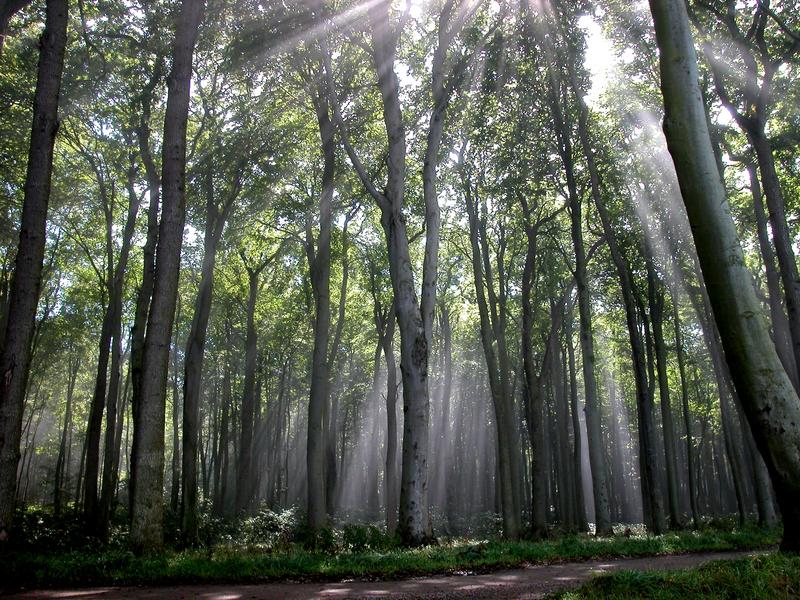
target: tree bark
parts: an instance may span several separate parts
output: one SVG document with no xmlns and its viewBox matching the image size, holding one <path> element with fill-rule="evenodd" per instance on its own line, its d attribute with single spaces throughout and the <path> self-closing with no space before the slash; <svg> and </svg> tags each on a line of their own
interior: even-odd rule
<svg viewBox="0 0 800 600">
<path fill-rule="evenodd" d="M 206 220 L 204 239 L 204 250 L 201 273 L 185 355 L 182 453 L 181 486 L 181 523 L 183 544 L 189 548 L 198 544 L 197 490 L 198 486 L 197 466 L 200 420 L 200 401 L 206 338 L 213 298 L 214 274 L 218 245 L 225 227 L 229 213 L 238 195 L 239 183 L 234 184 L 234 191 L 224 200 L 221 210 L 217 205 L 212 168 L 209 163 L 205 174 Z"/>
<path fill-rule="evenodd" d="M 692 430 L 692 420 L 689 405 L 689 394 L 685 363 L 685 351 L 683 346 L 680 316 L 677 293 L 672 294 L 675 345 L 681 386 L 681 395 L 684 423 L 686 434 L 686 443 L 688 478 L 688 484 L 693 525 L 695 530 L 699 529 L 699 519 L 700 511 L 698 505 L 698 493 L 696 487 L 696 461 Z"/>
<path fill-rule="evenodd" d="M 135 401 L 137 405 L 139 433 L 133 456 L 135 482 L 132 506 L 131 541 L 136 552 L 158 552 L 163 544 L 163 489 L 165 401 L 169 351 L 175 310 L 185 216 L 186 133 L 189 108 L 193 53 L 204 4 L 203 0 L 182 0 L 176 26 L 172 70 L 169 80 L 164 130 L 162 176 L 163 202 L 156 256 L 156 267 L 152 303 L 149 311 L 142 363 L 140 398 Z"/>
<path fill-rule="evenodd" d="M 575 501 L 577 521 L 579 530 L 583 532 L 589 531 L 586 513 L 583 485 L 582 469 L 583 465 L 582 436 L 578 407 L 578 388 L 573 338 L 572 315 L 566 321 L 566 329 L 565 334 L 567 350 L 567 355 L 570 395 L 570 402 L 574 440 L 573 457 L 573 466 L 575 482 Z"/>
<path fill-rule="evenodd" d="M 661 72 L 665 111 L 664 131 L 675 166 L 712 306 L 733 380 L 760 450 L 769 470 L 784 519 L 783 550 L 800 550 L 800 458 L 800 400 L 779 359 L 747 269 L 727 201 L 724 186 L 714 158 L 699 85 L 696 57 L 685 4 L 680 0 L 650 0 L 661 57 Z"/>
<path fill-rule="evenodd" d="M 472 184 L 469 177 L 465 177 L 464 188 L 466 208 L 469 219 L 474 284 L 479 312 L 481 339 L 486 362 L 495 418 L 497 446 L 497 463 L 499 479 L 500 503 L 503 522 L 503 533 L 505 538 L 515 540 L 519 538 L 521 527 L 521 512 L 518 499 L 515 495 L 514 482 L 519 480 L 519 445 L 512 398 L 508 378 L 508 358 L 506 350 L 504 320 L 501 314 L 503 307 L 498 307 L 484 222 L 485 212 L 479 215 L 478 197 L 473 198 Z M 487 292 L 491 300 L 491 315 L 487 300 Z M 499 252 L 498 261 L 502 261 L 504 249 Z M 538 422 L 541 423 L 542 413 L 540 404 Z"/>
<path fill-rule="evenodd" d="M 115 496 L 117 473 L 115 466 L 120 449 L 117 444 L 117 405 L 120 393 L 123 333 L 122 325 L 124 284 L 131 247 L 141 200 L 134 187 L 135 170 L 132 164 L 128 171 L 127 187 L 129 202 L 119 256 L 111 285 L 111 294 L 109 305 L 111 312 L 111 360 L 106 405 L 106 424 L 100 499 L 95 520 L 95 529 L 101 539 L 106 539 L 111 511 L 111 507 Z"/>
<path fill-rule="evenodd" d="M 663 286 L 656 273 L 649 241 L 646 233 L 644 242 L 648 284 L 648 300 L 653 340 L 653 352 L 655 356 L 657 379 L 661 411 L 663 440 L 666 469 L 667 494 L 670 523 L 670 529 L 681 529 L 680 510 L 678 502 L 678 481 L 674 423 L 671 405 L 667 367 L 666 345 L 664 339 L 663 325 L 664 315 L 664 291 Z"/>
<path fill-rule="evenodd" d="M 314 328 L 314 349 L 312 359 L 311 386 L 308 413 L 307 461 L 308 493 L 308 525 L 313 530 L 318 530 L 326 524 L 328 516 L 327 511 L 328 500 L 325 482 L 325 460 L 326 438 L 324 426 L 324 415 L 330 399 L 330 366 L 328 359 L 331 318 L 330 309 L 330 286 L 332 203 L 334 191 L 335 161 L 335 146 L 334 129 L 330 119 L 328 99 L 329 91 L 323 80 L 318 84 L 313 100 L 317 118 L 323 160 L 322 187 L 319 203 L 320 219 L 319 233 L 315 248 L 309 215 L 306 245 L 315 305 Z"/>
<path fill-rule="evenodd" d="M 0 387 L 0 545 L 6 541 L 14 510 L 17 468 L 20 456 L 19 448 L 24 399 L 30 364 L 30 349 L 41 283 L 53 158 L 53 149 L 58 128 L 58 107 L 66 44 L 68 15 L 68 0 L 47 0 L 45 29 L 40 41 L 40 51 L 33 111 L 33 120 L 24 191 L 24 199 L 14 274 L 11 286 L 7 323 L 4 334 L 0 365 L 2 380 Z"/>
<path fill-rule="evenodd" d="M 62 496 L 66 490 L 67 483 L 65 473 L 65 466 L 67 471 L 69 458 L 68 443 L 72 426 L 72 421 L 73 399 L 75 386 L 80 365 L 80 358 L 71 356 L 69 360 L 69 365 L 64 423 L 61 435 L 58 455 L 55 469 L 54 504 L 53 511 L 56 516 L 60 516 L 63 502 Z"/>
<path fill-rule="evenodd" d="M 756 170 L 756 166 L 749 161 L 747 168 L 753 202 L 757 233 L 766 276 L 768 300 L 772 325 L 772 332 L 777 351 L 787 373 L 796 389 L 800 389 L 800 381 L 797 370 L 797 364 L 795 360 L 789 322 L 781 299 L 783 295 L 781 291 L 781 276 L 775 264 L 775 254 L 769 236 L 767 216 L 764 209 L 761 187 Z"/>
<path fill-rule="evenodd" d="M 158 232 L 161 179 L 150 149 L 150 133 L 148 123 L 150 116 L 150 105 L 152 98 L 146 94 L 143 100 L 143 112 L 136 132 L 140 155 L 144 164 L 147 178 L 149 202 L 147 217 L 147 230 L 146 239 L 143 249 L 143 264 L 142 279 L 138 293 L 134 314 L 134 320 L 131 332 L 130 370 L 132 391 L 131 402 L 131 411 L 133 427 L 129 480 L 129 513 L 132 518 L 132 504 L 135 493 L 136 473 L 136 464 L 132 457 L 138 453 L 139 434 L 142 426 L 138 422 L 143 362 L 143 355 L 147 320 L 152 296 L 155 274 L 155 253 L 158 236 Z"/>
</svg>

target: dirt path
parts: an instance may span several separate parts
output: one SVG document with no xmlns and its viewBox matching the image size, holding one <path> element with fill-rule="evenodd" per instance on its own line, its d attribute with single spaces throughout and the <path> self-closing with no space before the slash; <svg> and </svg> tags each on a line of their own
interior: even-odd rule
<svg viewBox="0 0 800 600">
<path fill-rule="evenodd" d="M 575 587 L 596 575 L 619 570 L 663 570 L 689 568 L 714 560 L 728 560 L 756 554 L 758 552 L 727 552 L 628 559 L 597 560 L 550 565 L 539 565 L 481 575 L 428 577 L 396 581 L 370 582 L 356 581 L 320 584 L 300 583 L 275 583 L 248 585 L 206 585 L 142 588 L 132 587 L 118 588 L 114 587 L 74 590 L 31 591 L 9 596 L 18 599 L 74 599 L 78 600 L 115 599 L 180 600 L 188 599 L 211 600 L 240 600 L 363 599 L 379 598 L 444 600 L 449 599 L 536 599 L 566 587 Z"/>
</svg>

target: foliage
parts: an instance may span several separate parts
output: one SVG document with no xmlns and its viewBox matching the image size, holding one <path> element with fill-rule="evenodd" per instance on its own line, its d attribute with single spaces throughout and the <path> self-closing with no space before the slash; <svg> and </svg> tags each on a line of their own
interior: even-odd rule
<svg viewBox="0 0 800 600">
<path fill-rule="evenodd" d="M 553 595 L 554 600 L 575 600 L 599 598 L 648 598 L 657 600 L 688 599 L 763 599 L 782 600 L 800 596 L 800 556 L 777 553 L 746 558 L 734 561 L 717 561 L 694 569 L 666 572 L 642 572 L 624 571 L 596 578 L 577 590 Z"/>
<path fill-rule="evenodd" d="M 351 527 L 332 537 L 341 541 L 328 552 L 304 549 L 300 544 L 292 544 L 282 549 L 264 549 L 221 546 L 203 551 L 189 551 L 140 558 L 120 548 L 103 551 L 69 551 L 56 554 L 42 554 L 29 551 L 10 554 L 0 561 L 0 579 L 7 588 L 29 586 L 122 585 L 143 585 L 212 582 L 248 582 L 289 579 L 329 581 L 350 578 L 398 578 L 440 573 L 476 572 L 515 567 L 531 563 L 545 563 L 603 558 L 661 555 L 675 553 L 740 550 L 770 547 L 779 540 L 779 532 L 752 528 L 723 532 L 708 529 L 698 533 L 673 533 L 657 537 L 647 536 L 617 537 L 603 539 L 576 535 L 540 542 L 523 541 L 514 543 L 495 540 L 484 541 L 461 539 L 442 544 L 407 550 L 391 547 L 389 540 L 369 528 L 362 529 Z M 275 523 L 275 515 L 263 518 L 264 523 Z M 264 528 L 272 532 L 270 524 Z"/>
</svg>

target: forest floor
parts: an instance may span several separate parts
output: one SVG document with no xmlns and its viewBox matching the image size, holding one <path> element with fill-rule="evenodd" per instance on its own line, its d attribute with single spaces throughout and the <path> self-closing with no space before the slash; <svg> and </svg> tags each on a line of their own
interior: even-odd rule
<svg viewBox="0 0 800 600">
<path fill-rule="evenodd" d="M 99 599 L 104 598 L 127 599 L 131 598 L 173 600 L 192 598 L 207 600 L 303 599 L 320 598 L 419 598 L 443 600 L 453 598 L 475 599 L 479 598 L 520 599 L 543 598 L 556 592 L 578 587 L 598 575 L 621 571 L 662 571 L 693 568 L 714 561 L 727 561 L 766 554 L 765 551 L 738 551 L 656 556 L 640 558 L 621 558 L 542 565 L 531 565 L 520 568 L 489 573 L 426 577 L 402 580 L 373 582 L 352 580 L 336 583 L 273 583 L 241 585 L 237 584 L 224 585 L 214 584 L 155 587 L 109 587 L 67 590 L 25 591 L 8 597 L 20 599 Z"/>
</svg>

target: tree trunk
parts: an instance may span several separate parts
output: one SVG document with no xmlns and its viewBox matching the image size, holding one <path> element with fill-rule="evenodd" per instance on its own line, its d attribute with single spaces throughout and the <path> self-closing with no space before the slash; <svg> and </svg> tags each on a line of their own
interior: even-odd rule
<svg viewBox="0 0 800 600">
<path fill-rule="evenodd" d="M 570 402 L 574 441 L 573 458 L 575 485 L 575 502 L 578 527 L 581 532 L 588 532 L 589 530 L 586 514 L 582 473 L 583 463 L 582 436 L 578 406 L 578 389 L 572 326 L 572 316 L 567 320 L 565 334 L 568 359 L 568 369 L 570 393 Z"/>
<path fill-rule="evenodd" d="M 695 481 L 696 474 L 695 461 L 695 452 L 693 442 L 691 412 L 690 414 L 688 383 L 685 365 L 685 355 L 682 338 L 679 308 L 677 293 L 672 293 L 675 344 L 681 385 L 681 395 L 684 423 L 686 434 L 686 443 L 688 478 L 688 483 L 693 524 L 695 530 L 699 529 L 699 519 L 698 494 Z"/>
<path fill-rule="evenodd" d="M 519 481 L 518 457 L 519 449 L 513 403 L 508 382 L 508 360 L 505 341 L 505 329 L 498 310 L 485 227 L 481 224 L 486 214 L 478 215 L 478 199 L 473 197 L 471 181 L 466 176 L 464 188 L 466 205 L 469 221 L 474 283 L 480 318 L 481 340 L 488 371 L 488 375 L 495 416 L 500 503 L 503 522 L 503 534 L 506 539 L 515 540 L 519 538 L 521 527 L 521 511 L 514 489 L 515 481 Z M 543 413 L 540 403 L 538 417 L 532 416 L 540 425 Z M 491 304 L 491 316 L 486 296 L 488 291 Z M 503 261 L 502 256 L 498 256 L 498 261 Z"/>
<path fill-rule="evenodd" d="M 57 516 L 61 515 L 62 503 L 62 494 L 66 491 L 67 483 L 65 472 L 65 465 L 68 472 L 68 462 L 69 458 L 68 445 L 69 436 L 72 426 L 73 395 L 80 365 L 80 358 L 76 357 L 70 357 L 69 362 L 69 366 L 64 424 L 61 435 L 58 455 L 55 469 L 54 504 L 53 512 Z"/>
<path fill-rule="evenodd" d="M 675 430 L 671 405 L 667 367 L 666 345 L 664 339 L 663 325 L 664 313 L 664 293 L 663 286 L 659 280 L 654 267 L 649 242 L 646 238 L 644 242 L 648 277 L 648 300 L 653 338 L 653 349 L 655 357 L 662 423 L 663 441 L 665 454 L 667 490 L 667 495 L 671 530 L 681 528 L 680 511 L 678 500 L 678 486 L 677 463 L 675 441 Z"/>
<path fill-rule="evenodd" d="M 775 264 L 775 255 L 769 236 L 769 230 L 767 216 L 764 209 L 760 183 L 756 171 L 756 166 L 750 162 L 747 166 L 753 202 L 757 233 L 766 276 L 768 296 L 768 302 L 772 324 L 772 333 L 778 354 L 787 373 L 796 389 L 800 389 L 800 381 L 798 377 L 797 364 L 795 360 L 790 327 L 788 319 L 783 307 L 781 287 L 781 276 Z"/>
<path fill-rule="evenodd" d="M 163 507 L 164 431 L 166 390 L 169 350 L 175 310 L 185 216 L 186 131 L 188 118 L 193 53 L 204 4 L 203 0 L 182 0 L 176 26 L 172 70 L 169 80 L 164 130 L 162 175 L 163 195 L 162 217 L 160 222 L 152 303 L 149 312 L 142 364 L 140 397 L 135 401 L 137 405 L 139 433 L 133 456 L 135 482 L 132 506 L 131 543 L 137 552 L 158 552 L 163 544 Z"/>
<path fill-rule="evenodd" d="M 213 295 L 213 285 L 217 246 L 222 228 L 217 226 L 211 212 L 207 211 L 207 219 L 201 277 L 195 302 L 193 316 L 185 354 L 182 456 L 181 478 L 182 482 L 181 523 L 183 544 L 188 547 L 195 546 L 198 542 L 197 485 L 197 457 L 200 416 L 200 400 L 202 385 L 202 374 L 207 331 Z"/>
<path fill-rule="evenodd" d="M 239 454 L 237 464 L 237 474 L 235 504 L 236 515 L 249 512 L 252 500 L 252 490 L 253 470 L 252 466 L 253 452 L 253 442 L 255 411 L 255 384 L 257 349 L 257 335 L 255 327 L 255 312 L 258 295 L 260 270 L 249 270 L 249 288 L 246 319 L 245 364 L 244 385 L 241 408 L 241 428 Z"/>
<path fill-rule="evenodd" d="M 19 448 L 24 399 L 30 364 L 30 349 L 41 282 L 46 233 L 47 212 L 49 203 L 54 144 L 58 126 L 58 107 L 66 44 L 68 15 L 68 0 L 47 0 L 45 29 L 40 41 L 40 53 L 34 102 L 32 127 L 15 270 L 10 292 L 7 324 L 4 334 L 0 365 L 2 380 L 0 387 L 0 544 L 6 541 L 14 510 L 17 468 L 20 456 Z"/>
<path fill-rule="evenodd" d="M 398 526 L 402 541 L 408 545 L 418 545 L 432 539 L 432 532 L 428 507 L 428 474 L 429 418 L 428 369 L 430 335 L 427 331 L 415 288 L 406 224 L 404 215 L 406 156 L 405 131 L 399 97 L 399 83 L 394 68 L 396 38 L 389 21 L 389 5 L 380 1 L 370 9 L 374 62 L 378 77 L 378 84 L 383 100 L 383 116 L 389 143 L 388 176 L 385 194 L 381 202 L 381 223 L 386 239 L 398 327 L 400 332 L 401 359 L 400 364 L 403 385 L 404 427 L 401 483 Z M 425 236 L 437 235 L 428 224 Z M 428 273 L 437 271 L 428 260 Z"/>
<path fill-rule="evenodd" d="M 120 384 L 122 364 L 123 310 L 123 294 L 129 256 L 141 200 L 134 187 L 135 170 L 132 165 L 128 171 L 127 185 L 129 202 L 119 256 L 111 285 L 111 294 L 109 302 L 111 313 L 111 362 L 106 403 L 106 424 L 100 500 L 96 516 L 89 512 L 94 521 L 96 531 L 101 539 L 106 539 L 111 511 L 111 507 L 115 496 L 117 473 L 115 466 L 120 449 L 117 443 L 117 405 L 120 394 Z"/>
<path fill-rule="evenodd" d="M 755 152 L 761 176 L 761 181 L 768 210 L 779 269 L 785 295 L 787 316 L 792 341 L 796 370 L 800 369 L 800 276 L 793 247 L 791 234 L 788 227 L 784 202 L 776 170 L 771 146 L 764 130 L 763 123 L 751 124 L 746 133 Z"/>
<path fill-rule="evenodd" d="M 321 82 L 315 92 L 314 103 L 320 136 L 323 160 L 322 189 L 319 202 L 320 218 L 320 228 L 315 250 L 309 214 L 306 245 L 315 304 L 314 331 L 314 350 L 312 358 L 311 385 L 308 414 L 307 460 L 308 494 L 308 525 L 313 530 L 318 530 L 326 524 L 328 516 L 327 511 L 328 500 L 325 482 L 325 462 L 326 434 L 324 427 L 324 415 L 330 399 L 330 366 L 328 360 L 331 317 L 330 312 L 331 229 L 332 217 L 332 204 L 335 182 L 335 146 L 334 130 L 329 116 L 328 93 L 327 86 Z"/>
<path fill-rule="evenodd" d="M 685 5 L 681 0 L 650 0 L 661 57 L 662 90 L 665 107 L 664 131 L 675 166 L 712 306 L 733 380 L 760 451 L 768 467 L 783 516 L 784 532 L 782 549 L 800 551 L 800 506 L 796 501 L 800 494 L 800 401 L 779 359 L 747 269 L 726 198 L 725 189 L 715 162 L 699 87 L 696 57 Z"/>
<path fill-rule="evenodd" d="M 170 511 L 172 515 L 178 516 L 180 493 L 180 476 L 179 471 L 181 463 L 180 454 L 181 447 L 180 438 L 180 421 L 181 411 L 179 394 L 178 377 L 179 370 L 178 365 L 179 360 L 178 346 L 179 326 L 174 327 L 173 342 L 171 347 L 172 359 L 172 372 L 171 383 L 172 399 L 171 403 L 172 411 L 172 429 L 171 436 L 172 440 L 170 490 Z M 180 324 L 181 314 L 181 306 L 180 297 L 178 297 L 175 320 Z"/>
<path fill-rule="evenodd" d="M 149 201 L 147 217 L 147 230 L 146 239 L 143 249 L 143 266 L 142 279 L 137 298 L 131 335 L 130 367 L 132 392 L 131 401 L 131 411 L 133 427 L 131 455 L 129 463 L 129 513 L 132 519 L 132 504 L 135 493 L 136 473 L 136 464 L 132 457 L 138 453 L 139 432 L 141 428 L 138 420 L 139 412 L 138 408 L 141 397 L 142 364 L 147 320 L 152 296 L 155 274 L 155 253 L 158 236 L 158 232 L 161 179 L 150 149 L 148 120 L 150 115 L 150 97 L 146 96 L 143 102 L 143 113 L 137 133 L 140 154 L 145 167 L 147 177 Z"/>
</svg>

